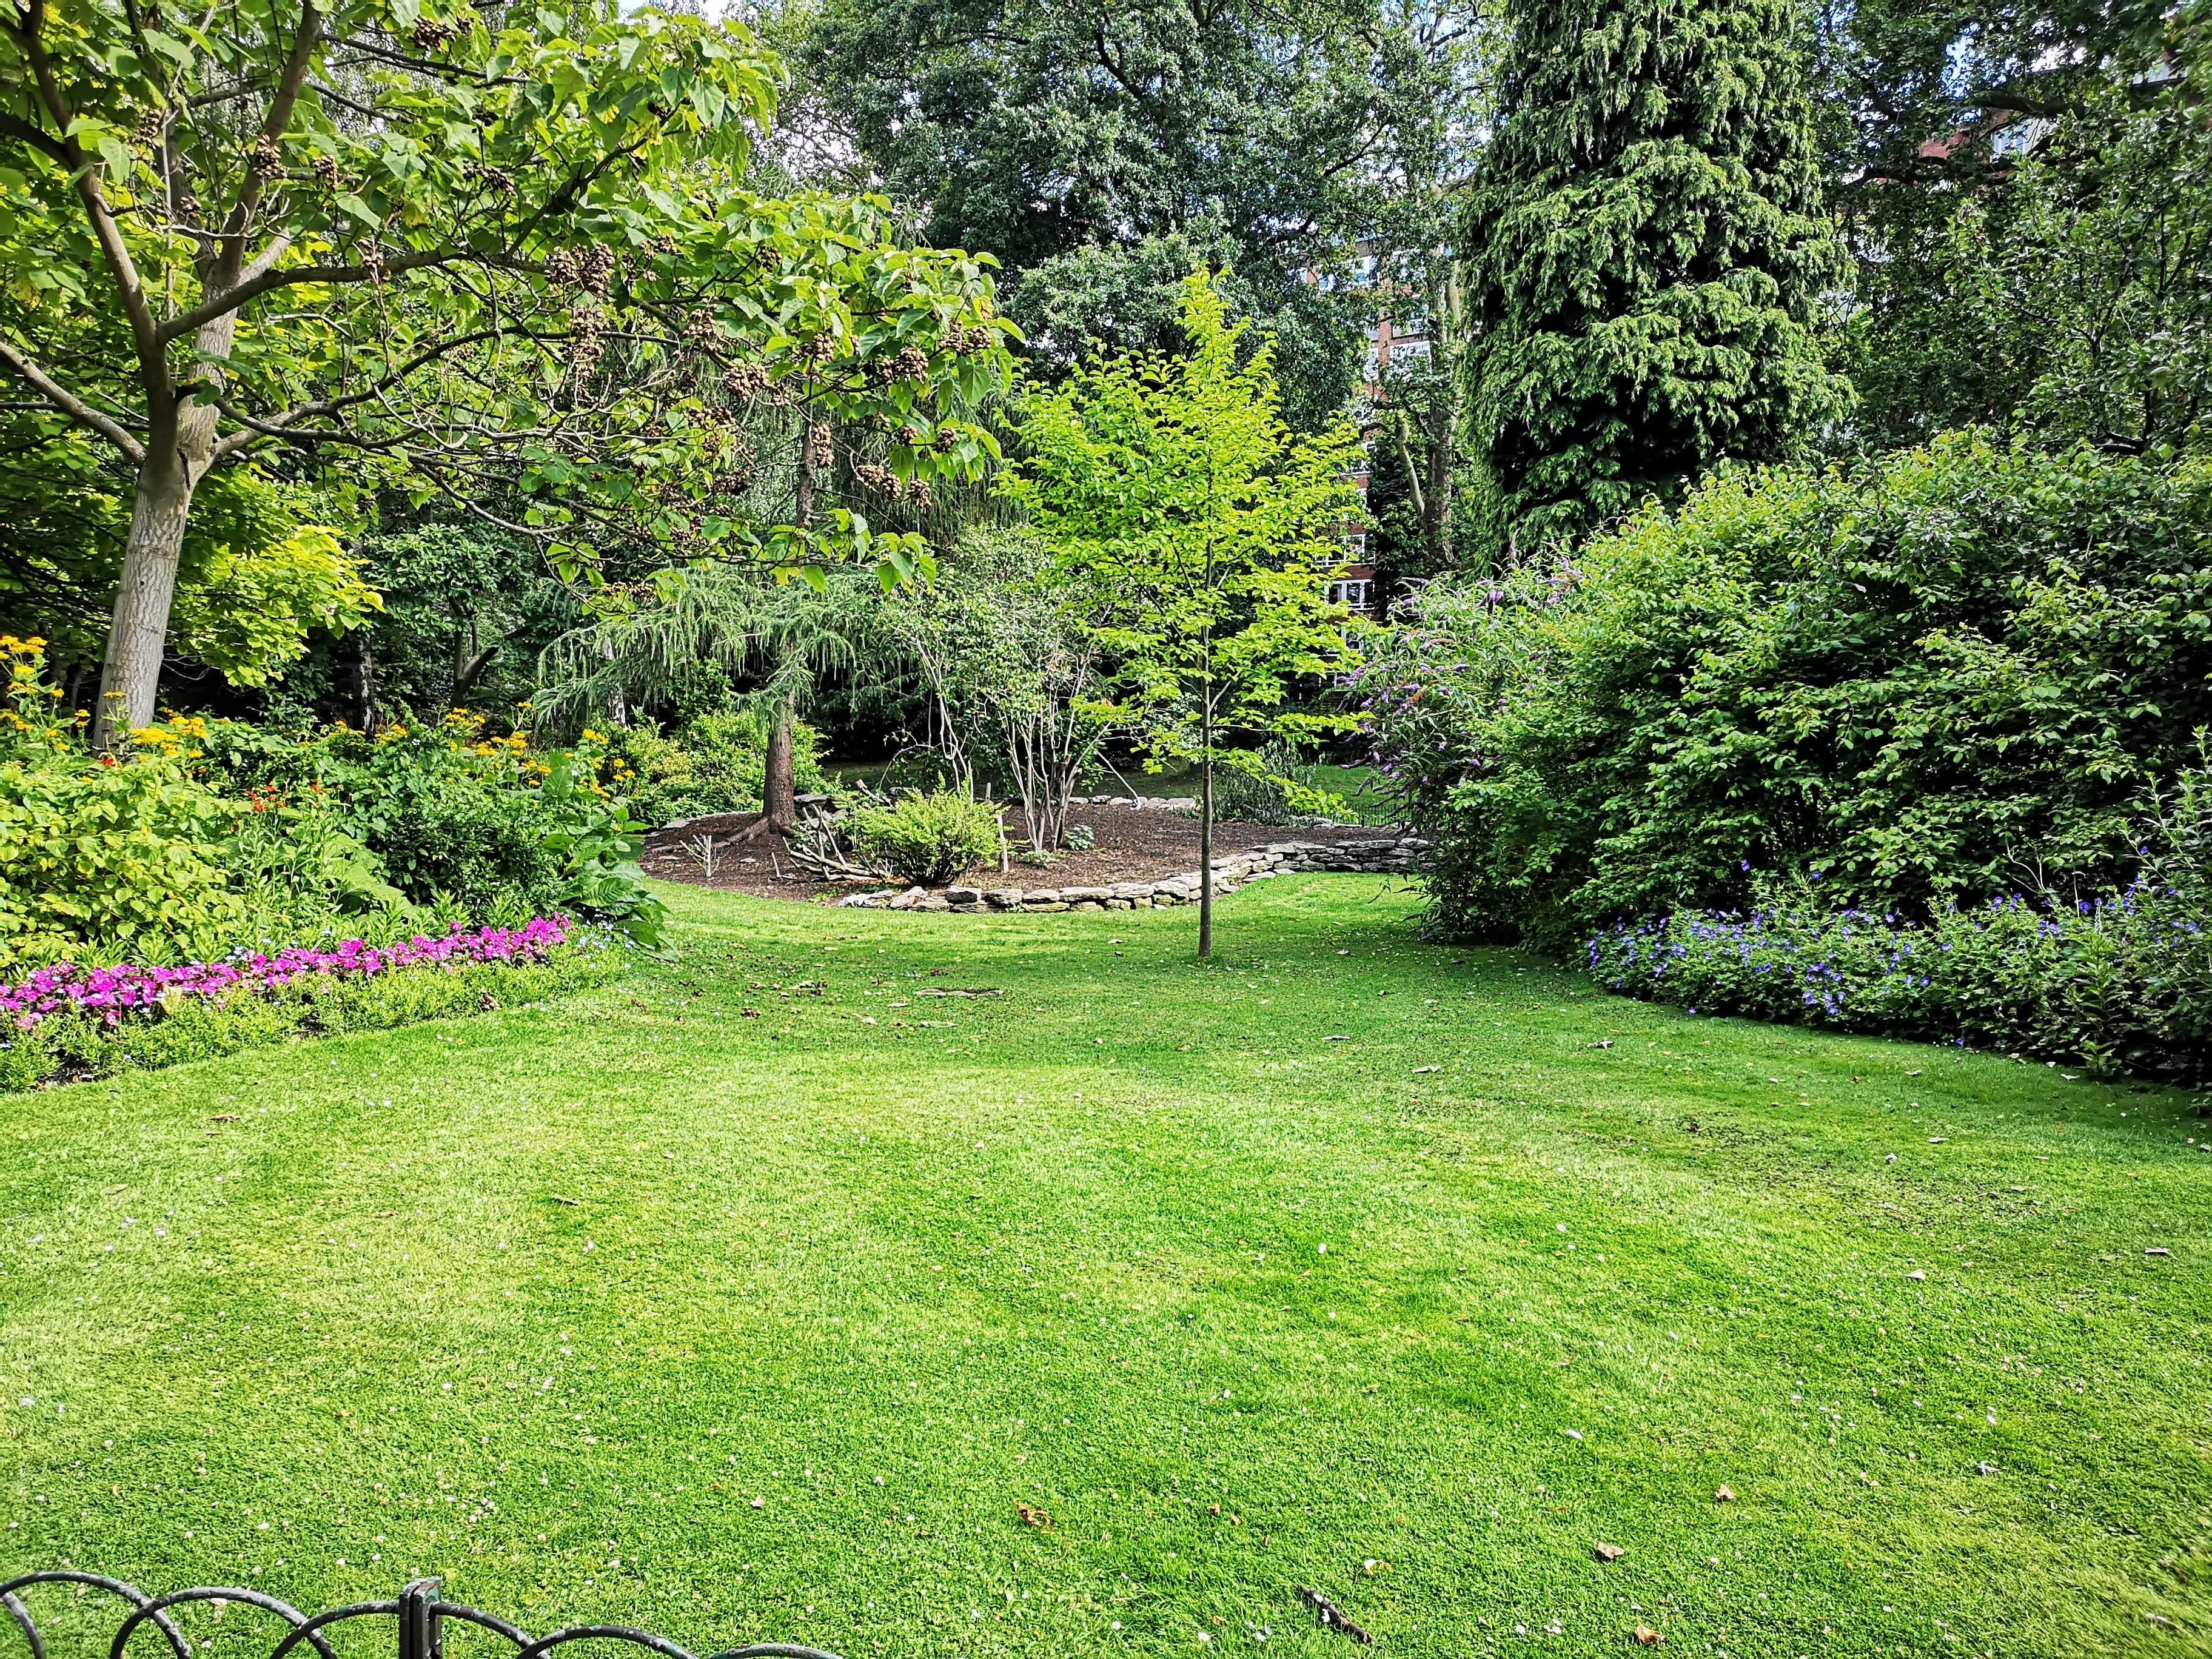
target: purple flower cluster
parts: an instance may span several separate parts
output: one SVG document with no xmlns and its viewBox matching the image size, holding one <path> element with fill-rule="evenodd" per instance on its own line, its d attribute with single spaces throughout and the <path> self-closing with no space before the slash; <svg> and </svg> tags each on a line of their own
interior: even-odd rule
<svg viewBox="0 0 2212 1659">
<path fill-rule="evenodd" d="M 0 987 L 0 1015 L 27 1031 L 54 1016 L 76 1012 L 94 1013 L 112 1027 L 127 1013 L 159 1008 L 173 1010 L 186 1000 L 214 1000 L 234 994 L 265 994 L 307 981 L 365 979 L 400 969 L 434 968 L 449 972 L 478 963 L 538 963 L 573 936 L 574 925 L 566 916 L 538 917 L 519 929 L 458 930 L 442 937 L 421 936 L 380 947 L 354 939 L 325 950 L 302 947 L 173 968 L 133 964 L 88 969 L 65 963 L 45 968 L 18 984 Z"/>
</svg>

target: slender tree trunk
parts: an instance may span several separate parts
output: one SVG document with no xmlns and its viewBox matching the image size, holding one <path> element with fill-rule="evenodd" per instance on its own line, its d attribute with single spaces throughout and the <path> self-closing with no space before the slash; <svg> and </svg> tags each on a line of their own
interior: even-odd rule
<svg viewBox="0 0 2212 1659">
<path fill-rule="evenodd" d="M 1200 907 L 1198 956 L 1202 958 L 1210 956 L 1212 949 L 1213 896 L 1212 868 L 1213 794 L 1213 765 L 1210 694 L 1202 712 Z"/>
<path fill-rule="evenodd" d="M 103 750 L 122 747 L 131 730 L 150 725 L 155 717 L 167 632 L 192 492 L 190 473 L 174 452 L 149 451 L 137 478 L 132 516 L 104 663 L 94 741 Z"/>
<path fill-rule="evenodd" d="M 788 830 L 796 823 L 795 777 L 793 731 L 794 711 L 789 700 L 781 700 L 775 704 L 767 739 L 764 786 L 764 814 L 771 828 L 779 831 Z"/>
<path fill-rule="evenodd" d="M 359 633 L 356 656 L 356 712 L 359 728 L 365 732 L 373 731 L 377 724 L 372 633 L 365 627 Z"/>
</svg>

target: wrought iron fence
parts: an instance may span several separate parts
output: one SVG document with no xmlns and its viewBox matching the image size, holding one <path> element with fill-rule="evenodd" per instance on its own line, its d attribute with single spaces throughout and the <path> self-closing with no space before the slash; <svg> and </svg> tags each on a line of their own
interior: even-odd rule
<svg viewBox="0 0 2212 1659">
<path fill-rule="evenodd" d="M 28 1645 L 30 1659 L 49 1659 L 46 1638 L 21 1592 L 40 1584 L 70 1584 L 112 1595 L 129 1607 L 108 1644 L 107 1659 L 123 1659 L 134 1636 L 150 1627 L 156 1646 L 166 1641 L 172 1659 L 191 1659 L 192 1645 L 171 1615 L 172 1610 L 194 1603 L 211 1603 L 219 1614 L 234 1605 L 260 1609 L 286 1626 L 267 1659 L 288 1659 L 302 1645 L 313 1650 L 313 1659 L 339 1659 L 325 1632 L 348 1621 L 390 1618 L 396 1621 L 398 1659 L 444 1659 L 445 1625 L 456 1620 L 491 1632 L 515 1650 L 507 1659 L 539 1659 L 569 1644 L 592 1641 L 623 1642 L 667 1659 L 696 1659 L 686 1648 L 647 1632 L 617 1625 L 576 1625 L 535 1638 L 503 1618 L 440 1598 L 440 1579 L 413 1580 L 395 1599 L 349 1604 L 309 1616 L 276 1598 L 251 1589 L 198 1587 L 150 1597 L 123 1581 L 83 1571 L 52 1571 L 26 1574 L 0 1584 L 0 1603 Z M 834 1655 L 805 1645 L 767 1642 L 724 1650 L 712 1659 L 837 1659 Z"/>
</svg>

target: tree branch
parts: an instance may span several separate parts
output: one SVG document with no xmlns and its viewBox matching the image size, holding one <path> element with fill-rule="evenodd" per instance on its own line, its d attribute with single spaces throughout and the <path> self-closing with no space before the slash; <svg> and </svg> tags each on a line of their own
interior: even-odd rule
<svg viewBox="0 0 2212 1659">
<path fill-rule="evenodd" d="M 276 143 L 283 138 L 322 38 L 323 15 L 313 0 L 306 0 L 292 50 L 273 92 L 254 145 L 248 148 L 245 176 L 223 229 L 220 286 L 228 289 L 238 281 L 244 259 L 245 237 L 270 175 L 259 166 L 257 152 L 261 143 Z"/>
<path fill-rule="evenodd" d="M 0 338 L 0 361 L 35 389 L 54 409 L 109 440 L 133 465 L 143 463 L 145 448 L 117 422 L 58 385 L 9 342 Z"/>
</svg>

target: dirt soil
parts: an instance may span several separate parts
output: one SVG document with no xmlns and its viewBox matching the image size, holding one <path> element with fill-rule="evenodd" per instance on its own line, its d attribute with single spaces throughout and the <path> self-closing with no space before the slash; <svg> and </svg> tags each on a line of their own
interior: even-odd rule
<svg viewBox="0 0 2212 1659">
<path fill-rule="evenodd" d="M 970 872 L 963 880 L 980 886 L 1035 889 L 1106 885 L 1118 882 L 1160 879 L 1198 868 L 1200 825 L 1196 818 L 1166 811 L 1091 805 L 1073 809 L 1070 822 L 1091 826 L 1097 843 L 1085 853 L 1062 852 L 1044 869 L 1014 863 L 1006 873 L 988 867 Z M 695 838 L 703 823 L 676 832 L 657 831 L 647 837 L 641 863 L 646 872 L 658 878 L 774 898 L 802 901 L 870 890 L 860 884 L 821 883 L 794 867 L 779 841 L 764 836 L 725 841 L 726 830 L 718 831 L 716 870 L 710 882 L 684 843 Z M 1286 827 L 1217 822 L 1214 842 L 1217 858 L 1286 840 L 1331 843 L 1370 840 L 1396 832 L 1371 826 Z M 746 820 L 732 818 L 726 823 L 732 829 Z"/>
</svg>

